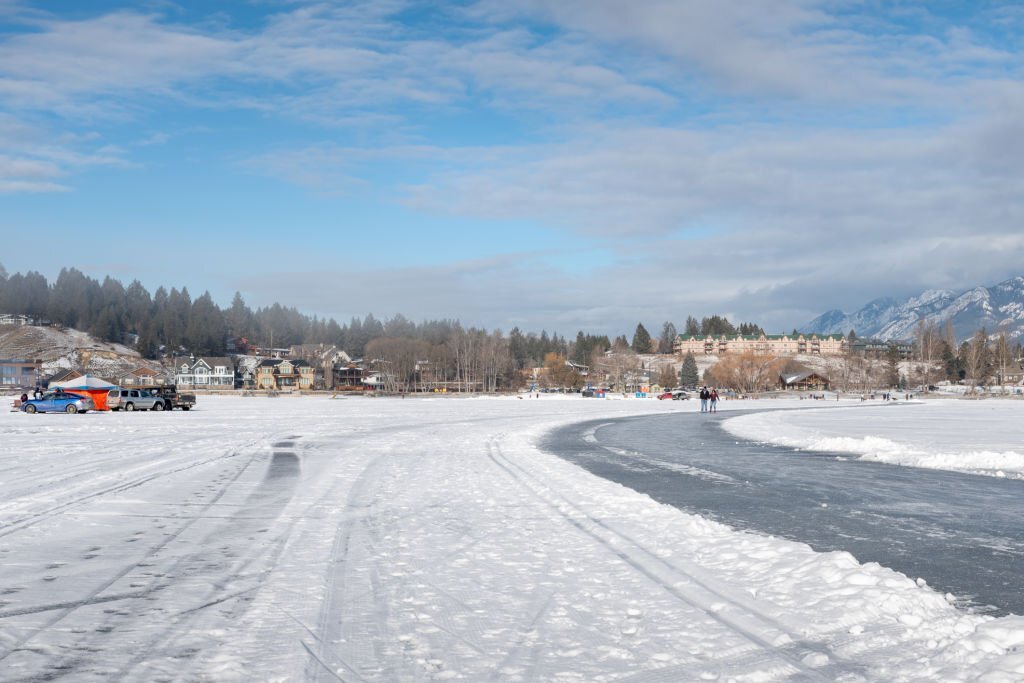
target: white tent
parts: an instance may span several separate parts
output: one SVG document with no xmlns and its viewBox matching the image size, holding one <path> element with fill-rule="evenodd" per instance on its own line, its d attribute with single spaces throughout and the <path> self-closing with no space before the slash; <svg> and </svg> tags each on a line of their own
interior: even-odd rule
<svg viewBox="0 0 1024 683">
<path fill-rule="evenodd" d="M 107 391 L 117 386 L 94 376 L 84 375 L 80 377 L 58 382 L 53 382 L 48 385 L 48 390 L 52 391 L 58 388 L 71 393 L 85 395 L 92 399 L 96 410 L 107 411 Z"/>
<path fill-rule="evenodd" d="M 58 388 L 66 390 L 107 390 L 115 388 L 117 386 L 97 377 L 86 374 L 77 378 L 57 382 L 53 382 L 48 385 L 48 390 L 54 390 Z"/>
</svg>

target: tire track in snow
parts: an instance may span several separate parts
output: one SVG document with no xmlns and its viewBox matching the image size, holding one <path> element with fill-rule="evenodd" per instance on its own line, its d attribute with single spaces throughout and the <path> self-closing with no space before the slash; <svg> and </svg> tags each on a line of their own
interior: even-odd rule
<svg viewBox="0 0 1024 683">
<path fill-rule="evenodd" d="M 282 530 L 264 543 L 236 544 L 244 538 L 254 539 L 256 533 L 262 533 L 277 520 L 293 496 L 300 475 L 300 460 L 292 450 L 296 436 L 288 440 L 274 443 L 272 455 L 263 478 L 232 518 L 212 530 L 198 546 L 205 549 L 235 539 L 233 550 L 241 549 L 241 553 L 232 559 L 227 572 L 219 572 L 213 567 L 211 587 L 204 594 L 195 598 L 193 607 L 170 614 L 164 627 L 147 635 L 146 643 L 138 649 L 138 654 L 123 666 L 112 680 L 147 678 L 181 677 L 200 665 L 201 656 L 194 656 L 187 659 L 190 664 L 184 671 L 177 665 L 170 671 L 153 670 L 153 661 L 182 660 L 181 653 L 189 653 L 189 641 L 194 639 L 193 626 L 204 617 L 208 608 L 231 603 L 217 620 L 221 622 L 234 623 L 247 611 L 255 593 L 261 589 L 266 578 L 277 564 L 302 515 L 294 515 Z M 213 550 L 199 551 L 179 559 L 164 574 L 179 574 L 181 567 L 208 561 Z M 189 581 L 197 578 L 197 573 L 185 572 Z M 135 672 L 144 665 L 151 667 L 146 672 Z M 254 566 L 257 570 L 253 575 L 249 572 Z M 139 619 L 133 618 L 131 622 L 134 626 Z M 210 567 L 204 567 L 204 573 L 209 573 Z"/>
<path fill-rule="evenodd" d="M 204 517 L 200 514 L 187 518 L 185 522 L 155 545 L 150 547 L 139 559 L 122 568 L 98 586 L 90 590 L 86 596 L 78 600 L 38 605 L 17 610 L 17 614 L 0 613 L 0 618 L 55 611 L 57 612 L 41 626 L 15 640 L 4 652 L 0 652 L 0 663 L 13 654 L 24 650 L 35 638 L 52 630 L 62 622 L 82 608 L 113 601 L 113 596 L 103 596 L 104 592 L 136 570 L 156 565 L 155 556 L 166 549 L 188 530 Z M 208 463 L 238 457 L 241 452 L 234 450 L 227 454 L 149 475 L 138 480 L 95 493 L 74 502 L 79 505 L 104 495 L 134 488 L 154 479 L 169 475 Z M 239 468 L 215 496 L 202 507 L 200 511 L 206 511 L 216 506 L 234 482 L 241 478 L 257 457 L 253 453 Z M 117 594 L 117 599 L 146 598 L 165 586 L 150 587 L 144 590 Z M 69 661 L 62 661 L 49 667 L 57 671 L 66 670 L 73 664 Z M 46 512 L 47 517 L 51 517 L 64 510 Z M 34 523 L 42 520 L 37 518 Z"/>
<path fill-rule="evenodd" d="M 837 664 L 843 660 L 825 644 L 806 641 L 791 627 L 746 600 L 739 599 L 728 591 L 715 587 L 692 568 L 681 568 L 669 562 L 626 533 L 614 529 L 541 481 L 533 474 L 504 455 L 500 447 L 500 437 L 495 437 L 487 445 L 488 457 L 512 479 L 571 525 L 679 600 L 699 610 L 718 623 L 749 641 L 767 655 L 765 661 L 775 660 L 801 680 L 830 681 L 840 674 L 850 674 L 855 665 L 843 661 L 847 668 L 839 668 Z M 807 663 L 818 661 L 824 655 L 828 662 L 823 666 L 812 666 Z M 728 611 L 719 608 L 723 603 L 729 607 Z"/>
<path fill-rule="evenodd" d="M 28 529 L 37 524 L 72 509 L 93 501 L 104 496 L 123 492 L 142 486 L 154 480 L 170 476 L 219 461 L 236 457 L 242 450 L 255 446 L 255 441 L 228 453 L 202 460 L 189 462 L 183 465 L 157 471 L 93 491 L 75 498 L 23 516 L 0 526 L 0 539 Z M 107 475 L 100 478 L 116 478 L 116 475 Z"/>
</svg>

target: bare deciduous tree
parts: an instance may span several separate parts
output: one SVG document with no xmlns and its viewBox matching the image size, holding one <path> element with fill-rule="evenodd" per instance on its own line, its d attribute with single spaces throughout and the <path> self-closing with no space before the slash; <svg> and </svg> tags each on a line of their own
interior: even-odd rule
<svg viewBox="0 0 1024 683">
<path fill-rule="evenodd" d="M 983 328 L 976 332 L 970 341 L 964 343 L 961 347 L 961 353 L 967 380 L 970 384 L 972 392 L 978 384 L 984 383 L 988 375 L 990 354 L 988 347 L 989 340 L 986 332 Z"/>
<path fill-rule="evenodd" d="M 780 370 L 784 367 L 785 360 L 769 356 L 750 353 L 728 355 L 705 372 L 704 380 L 706 384 L 731 388 L 744 393 L 763 391 L 775 384 Z"/>
</svg>

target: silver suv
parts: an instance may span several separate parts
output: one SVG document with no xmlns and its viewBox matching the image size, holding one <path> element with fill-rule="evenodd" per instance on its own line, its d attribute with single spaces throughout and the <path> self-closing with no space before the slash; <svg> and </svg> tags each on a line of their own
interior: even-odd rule
<svg viewBox="0 0 1024 683">
<path fill-rule="evenodd" d="M 125 411 L 146 410 L 162 411 L 166 408 L 162 398 L 147 391 L 136 389 L 113 389 L 108 392 L 107 399 L 107 405 L 110 410 L 117 411 L 123 408 Z"/>
</svg>

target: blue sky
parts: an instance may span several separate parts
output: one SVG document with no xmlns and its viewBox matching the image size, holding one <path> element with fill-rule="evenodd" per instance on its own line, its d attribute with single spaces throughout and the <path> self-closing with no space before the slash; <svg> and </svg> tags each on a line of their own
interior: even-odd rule
<svg viewBox="0 0 1024 683">
<path fill-rule="evenodd" d="M 209 292 L 224 306 L 236 290 L 254 307 L 276 301 L 344 321 L 353 315 L 451 317 L 488 327 L 623 332 L 717 313 L 783 332 L 834 306 L 851 311 L 875 297 L 991 284 L 1020 273 L 1024 244 L 1024 7 L 1012 2 L 875 2 L 868 0 L 587 0 L 432 3 L 379 0 L 363 2 L 0 2 L 0 261 L 9 272 L 37 270 L 52 278 L 65 265 L 90 274 Z"/>
</svg>

